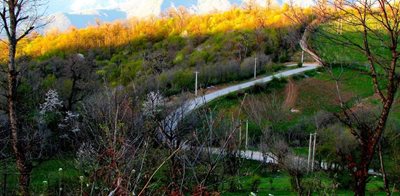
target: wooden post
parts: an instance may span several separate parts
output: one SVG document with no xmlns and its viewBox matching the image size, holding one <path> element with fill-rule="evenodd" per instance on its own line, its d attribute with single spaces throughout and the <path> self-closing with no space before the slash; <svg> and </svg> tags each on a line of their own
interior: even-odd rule
<svg viewBox="0 0 400 196">
<path fill-rule="evenodd" d="M 248 136 L 249 126 L 249 122 L 247 119 L 246 124 L 246 134 L 245 138 L 246 136 L 245 141 L 245 147 L 247 151 L 248 148 Z"/>
<path fill-rule="evenodd" d="M 309 143 L 309 147 L 308 156 L 307 169 L 308 173 L 310 170 L 310 165 L 311 157 L 312 139 L 313 137 L 311 136 L 313 136 L 310 132 Z"/>
<path fill-rule="evenodd" d="M 210 115 L 209 126 L 209 140 L 208 138 L 209 142 L 209 146 L 211 147 L 213 143 L 212 134 L 213 136 L 213 127 L 214 123 L 213 118 L 212 111 L 210 111 Z"/>
<path fill-rule="evenodd" d="M 258 78 L 257 77 L 257 57 L 255 58 L 254 71 L 254 79 Z"/>
<path fill-rule="evenodd" d="M 241 120 L 239 120 L 239 148 L 240 148 L 242 141 L 242 127 Z"/>
<path fill-rule="evenodd" d="M 195 96 L 198 96 L 198 73 L 200 72 L 196 71 L 195 74 Z"/>
<path fill-rule="evenodd" d="M 317 133 L 315 133 L 314 136 L 313 151 L 312 158 L 311 171 L 315 170 L 314 169 L 315 156 L 316 144 L 316 139 Z"/>
</svg>

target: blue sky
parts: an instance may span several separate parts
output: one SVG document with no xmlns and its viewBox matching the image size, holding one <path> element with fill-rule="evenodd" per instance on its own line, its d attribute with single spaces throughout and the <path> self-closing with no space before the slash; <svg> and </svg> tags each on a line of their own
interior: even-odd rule
<svg viewBox="0 0 400 196">
<path fill-rule="evenodd" d="M 155 5 L 152 7 L 161 7 L 161 10 L 165 10 L 173 4 L 177 7 L 182 6 L 190 7 L 199 5 L 201 2 L 205 2 L 208 4 L 224 5 L 223 1 L 224 2 L 228 2 L 231 4 L 240 4 L 245 0 L 49 0 L 49 4 L 47 10 L 47 14 L 51 14 L 59 12 L 63 12 L 65 13 L 72 12 L 76 12 L 80 10 L 90 9 L 107 8 L 113 8 L 117 6 L 128 4 L 144 4 Z M 277 0 L 277 2 L 281 2 L 285 0 Z M 299 1 L 305 1 L 301 0 Z"/>
<path fill-rule="evenodd" d="M 69 0 L 50 0 L 47 8 L 47 12 L 48 14 L 52 14 L 58 12 L 67 12 L 71 11 L 70 8 L 71 1 Z"/>
<path fill-rule="evenodd" d="M 59 12 L 63 12 L 66 13 L 75 11 L 72 5 L 78 1 L 70 0 L 50 0 L 47 10 L 47 14 L 51 14 Z M 196 4 L 197 0 L 169 0 L 170 2 L 163 2 L 162 6 L 162 10 L 164 10 L 171 6 L 171 1 L 175 6 L 190 6 Z M 112 4 L 111 1 L 107 0 L 98 0 L 99 4 L 107 6 Z M 80 1 L 84 1 L 86 0 L 82 0 Z M 148 0 L 144 0 L 142 1 L 146 1 Z M 237 0 L 235 1 L 239 1 L 241 0 Z"/>
<path fill-rule="evenodd" d="M 217 11 L 225 11 L 230 9 L 234 5 L 241 5 L 245 2 L 254 1 L 262 6 L 266 4 L 266 0 L 49 0 L 46 14 L 53 16 L 54 21 L 49 26 L 48 24 L 47 29 L 54 29 L 65 30 L 72 26 L 79 28 L 83 28 L 90 24 L 94 24 L 97 19 L 107 22 L 134 17 L 141 18 L 151 16 L 156 16 L 170 7 L 173 6 L 177 7 L 182 6 L 186 6 L 192 13 L 201 14 Z M 292 0 L 298 4 L 308 4 L 314 0 Z M 291 0 L 272 0 L 272 4 L 280 5 Z"/>
</svg>

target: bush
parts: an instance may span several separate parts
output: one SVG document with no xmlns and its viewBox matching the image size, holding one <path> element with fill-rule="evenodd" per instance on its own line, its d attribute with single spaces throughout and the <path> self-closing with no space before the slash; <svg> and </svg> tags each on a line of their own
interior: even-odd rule
<svg viewBox="0 0 400 196">
<path fill-rule="evenodd" d="M 180 70 L 174 73 L 172 84 L 173 84 L 173 88 L 183 90 L 188 90 L 194 88 L 194 82 L 195 78 L 193 72 L 192 72 L 189 70 Z"/>
<path fill-rule="evenodd" d="M 301 68 L 302 66 L 303 68 L 303 63 L 301 62 L 300 61 L 297 65 L 297 67 Z"/>
<path fill-rule="evenodd" d="M 274 77 L 270 82 L 266 84 L 267 87 L 269 91 L 271 90 L 278 89 L 282 89 L 286 86 L 287 82 L 287 79 L 285 78 L 278 78 Z"/>
<path fill-rule="evenodd" d="M 184 53 L 182 52 L 178 52 L 174 60 L 173 61 L 173 62 L 175 65 L 180 64 L 183 62 L 184 58 Z"/>
<path fill-rule="evenodd" d="M 264 67 L 266 67 L 265 70 L 266 68 L 265 72 L 269 74 L 271 74 L 279 71 L 283 69 L 285 67 L 279 64 L 268 64 Z"/>
<path fill-rule="evenodd" d="M 261 83 L 257 83 L 247 91 L 249 91 L 249 94 L 258 94 L 266 91 L 267 89 L 267 88 L 266 84 Z"/>
<path fill-rule="evenodd" d="M 274 62 L 276 62 L 283 63 L 288 61 L 289 60 L 289 56 L 287 51 L 280 51 L 279 53 L 274 60 Z"/>
<path fill-rule="evenodd" d="M 207 51 L 205 50 L 195 50 L 190 56 L 189 65 L 193 67 L 194 66 L 199 65 L 203 65 L 208 63 L 209 62 L 213 61 L 214 56 Z"/>
<path fill-rule="evenodd" d="M 303 74 L 309 77 L 314 77 L 318 74 L 317 73 L 315 70 L 310 70 L 312 71 L 308 71 Z"/>
<path fill-rule="evenodd" d="M 244 79 L 245 78 L 249 78 L 253 76 L 254 74 L 254 66 L 255 62 L 254 57 L 248 57 L 250 58 L 245 58 L 242 62 L 240 66 L 240 78 Z M 258 72 L 260 71 L 258 68 Z"/>
<path fill-rule="evenodd" d="M 349 173 L 345 172 L 339 172 L 337 175 L 336 180 L 338 183 L 340 189 L 352 189 L 353 187 L 353 179 L 351 175 Z"/>
<path fill-rule="evenodd" d="M 229 61 L 225 63 L 217 65 L 211 65 L 203 66 L 201 70 L 200 69 L 200 74 L 199 76 L 201 81 L 203 85 L 208 86 L 223 83 L 232 81 L 240 79 L 240 65 L 235 61 Z"/>
<path fill-rule="evenodd" d="M 257 175 L 253 175 L 251 179 L 251 192 L 253 192 L 257 193 L 259 189 L 259 187 L 261 183 L 261 177 Z"/>
<path fill-rule="evenodd" d="M 226 96 L 226 99 L 231 100 L 238 100 L 239 98 L 244 96 L 244 92 L 243 91 L 239 91 L 237 92 L 231 93 Z"/>
</svg>

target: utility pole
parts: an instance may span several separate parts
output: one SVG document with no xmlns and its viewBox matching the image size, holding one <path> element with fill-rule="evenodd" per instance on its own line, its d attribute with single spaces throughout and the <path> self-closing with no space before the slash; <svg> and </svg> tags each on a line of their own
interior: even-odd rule
<svg viewBox="0 0 400 196">
<path fill-rule="evenodd" d="M 246 131 L 245 146 L 246 151 L 248 148 L 248 136 L 249 126 L 249 122 L 247 119 L 246 124 Z"/>
<path fill-rule="evenodd" d="M 311 136 L 313 136 L 310 132 L 309 145 L 308 155 L 307 170 L 309 173 L 310 169 L 310 165 L 311 157 L 312 139 L 313 137 Z"/>
<path fill-rule="evenodd" d="M 242 141 L 242 123 L 240 119 L 239 121 L 239 147 L 241 147 Z"/>
<path fill-rule="evenodd" d="M 314 169 L 315 157 L 316 143 L 316 139 L 317 133 L 314 133 L 313 149 L 312 160 L 311 167 L 311 171 L 315 170 Z"/>
<path fill-rule="evenodd" d="M 209 130 L 209 146 L 212 146 L 213 140 L 212 138 L 213 134 L 213 130 L 214 122 L 213 118 L 212 111 L 210 111 L 210 115 Z"/>
<path fill-rule="evenodd" d="M 258 78 L 257 77 L 257 57 L 255 58 L 254 71 L 254 79 Z"/>
<path fill-rule="evenodd" d="M 196 71 L 195 74 L 195 96 L 198 96 L 198 73 L 200 72 Z"/>
</svg>

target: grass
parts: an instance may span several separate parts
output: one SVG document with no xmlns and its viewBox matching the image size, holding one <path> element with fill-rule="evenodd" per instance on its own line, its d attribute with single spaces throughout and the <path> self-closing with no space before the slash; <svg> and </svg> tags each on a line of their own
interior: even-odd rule
<svg viewBox="0 0 400 196">
<path fill-rule="evenodd" d="M 255 180 L 259 180 L 258 190 L 257 195 L 266 195 L 270 194 L 275 195 L 298 195 L 292 189 L 290 181 L 290 177 L 285 171 L 273 171 L 261 163 L 255 161 L 243 160 L 239 175 L 234 178 L 240 185 L 241 189 L 235 192 L 228 192 L 228 182 L 221 186 L 222 190 L 221 191 L 222 195 L 230 196 L 249 195 L 252 190 L 252 187 Z M 72 167 L 74 160 L 72 159 L 58 159 L 56 160 L 50 160 L 42 162 L 41 164 L 32 171 L 32 179 L 31 190 L 36 194 L 47 192 L 56 193 L 61 181 L 62 186 L 67 185 L 74 185 L 78 188 L 79 178 L 79 171 Z M 382 179 L 378 177 L 379 178 L 372 178 L 367 187 L 368 192 L 374 195 L 385 195 L 381 192 L 383 184 Z M 315 175 L 306 177 L 306 179 L 316 179 L 322 181 L 320 182 L 328 187 L 332 180 L 325 174 L 316 173 Z M 11 175 L 8 181 L 8 189 L 17 188 L 16 175 Z M 352 192 L 348 190 L 338 190 L 335 195 L 352 195 Z M 305 148 L 298 148 L 296 151 L 303 154 L 305 152 Z M 59 172 L 59 168 L 63 168 L 62 172 Z M 11 169 L 13 164 L 8 164 Z M 47 180 L 47 185 L 42 182 Z M 315 193 L 312 195 L 319 195 L 319 193 Z M 4 172 L 1 169 L 0 172 Z M 10 170 L 9 173 L 13 173 Z"/>
<path fill-rule="evenodd" d="M 293 150 L 296 155 L 305 156 L 305 157 L 308 156 L 309 151 L 308 153 L 309 148 L 307 147 L 297 147 L 293 148 Z"/>
<path fill-rule="evenodd" d="M 297 193 L 292 189 L 290 181 L 290 176 L 286 172 L 282 171 L 275 172 L 266 170 L 264 165 L 254 161 L 250 161 L 246 160 L 242 168 L 248 168 L 241 172 L 246 175 L 242 175 L 237 181 L 241 183 L 241 190 L 234 192 L 230 192 L 226 189 L 222 193 L 222 195 L 229 196 L 235 196 L 250 195 L 250 192 L 252 192 L 252 185 L 255 180 L 259 180 L 259 183 L 257 195 L 297 195 Z M 383 183 L 381 178 L 377 177 L 371 177 L 370 181 L 367 185 L 367 193 L 375 195 L 386 195 L 382 191 Z M 310 180 L 313 180 L 319 183 L 328 188 L 333 181 L 325 174 L 316 172 L 314 175 L 306 176 L 303 180 L 303 182 Z M 339 189 L 334 192 L 330 191 L 326 192 L 329 194 L 336 195 L 353 195 L 353 191 Z M 313 195 L 320 195 L 322 194 L 314 191 Z"/>
<path fill-rule="evenodd" d="M 334 112 L 338 110 L 338 103 L 335 98 L 337 94 L 335 90 L 336 86 L 330 74 L 325 70 L 319 70 L 322 72 L 313 71 L 294 77 L 294 81 L 298 85 L 300 90 L 295 107 L 300 109 L 302 113 L 296 114 L 291 114 L 291 118 L 286 121 L 282 122 L 278 125 L 282 130 L 286 130 L 321 110 Z M 341 75 L 341 81 L 340 86 L 345 100 L 351 104 L 357 100 L 364 99 L 371 97 L 374 93 L 371 80 L 369 76 L 362 74 L 357 70 L 346 67 L 342 69 L 340 66 L 335 66 L 332 71 L 335 76 Z M 266 195 L 270 194 L 277 195 L 297 195 L 291 189 L 289 176 L 283 174 L 280 176 L 263 174 L 256 171 L 252 175 L 241 177 L 242 186 L 242 190 L 234 193 L 225 192 L 221 195 L 249 195 L 251 190 L 251 185 L 255 175 L 261 176 L 260 182 L 261 182 L 258 195 Z M 209 104 L 211 107 L 224 114 L 228 114 L 238 108 L 240 103 L 243 98 L 244 92 L 241 92 L 221 98 Z M 367 186 L 368 193 L 375 195 L 386 195 L 382 191 L 383 183 L 381 178 L 375 178 L 373 176 Z M 270 87 L 261 92 L 253 91 L 245 91 L 254 93 L 251 95 L 262 98 L 266 92 L 275 91 L 280 98 L 278 99 L 284 99 L 284 88 L 279 85 L 270 85 Z M 308 147 L 298 147 L 292 149 L 296 155 L 308 156 Z M 392 117 L 400 120 L 400 104 L 397 104 L 393 110 Z M 353 193 L 349 190 L 338 190 L 335 195 L 352 195 Z M 269 185 L 271 180 L 273 180 L 273 186 Z M 249 118 L 247 115 L 243 118 Z"/>
<path fill-rule="evenodd" d="M 75 160 L 68 158 L 61 158 L 59 159 L 53 159 L 45 161 L 39 164 L 32 170 L 31 181 L 31 191 L 37 193 L 44 192 L 44 190 L 58 189 L 59 185 L 72 184 L 77 184 L 79 181 L 79 176 L 81 175 L 77 169 L 73 165 Z M 15 166 L 15 163 L 8 161 L 7 164 L 7 169 L 5 172 L 3 166 L 0 170 L 0 174 L 4 177 L 4 172 L 8 174 L 7 183 L 8 190 L 16 190 L 18 186 L 18 173 Z M 0 184 L 2 188 L 5 181 L 1 180 Z M 62 168 L 62 171 L 59 169 Z"/>
<path fill-rule="evenodd" d="M 299 109 L 301 113 L 290 113 L 286 120 L 273 124 L 276 130 L 285 131 L 307 118 L 322 110 L 334 112 L 339 110 L 339 103 L 337 98 L 336 87 L 331 75 L 326 71 L 319 72 L 315 71 L 311 71 L 301 75 L 293 77 L 295 83 L 299 90 L 294 108 Z M 209 107 L 213 109 L 218 113 L 228 115 L 238 110 L 245 94 L 246 93 L 256 98 L 267 100 L 266 94 L 275 94 L 278 100 L 284 101 L 285 97 L 285 91 L 286 81 L 276 81 L 265 85 L 259 85 L 245 91 L 234 93 L 218 99 L 208 104 Z M 334 75 L 342 75 L 342 79 L 340 83 L 341 93 L 345 100 L 351 103 L 357 100 L 369 97 L 373 95 L 372 82 L 369 77 L 349 68 L 345 68 L 342 70 L 339 66 L 332 69 Z M 242 118 L 245 119 L 251 118 L 242 112 Z M 251 124 L 255 124 L 254 122 L 250 122 Z"/>
<path fill-rule="evenodd" d="M 359 27 L 347 24 L 343 24 L 344 26 L 344 32 L 340 35 L 336 33 L 336 28 L 333 23 L 325 24 L 320 26 L 314 34 L 311 40 L 311 45 L 326 62 L 335 63 L 357 64 L 362 66 L 369 62 L 368 61 L 363 51 L 351 45 L 345 44 L 350 42 L 346 40 L 350 40 L 354 43 L 364 48 L 363 41 L 363 31 Z M 380 56 L 387 57 L 391 56 L 390 50 L 380 41 L 381 39 L 390 41 L 389 37 L 386 32 L 378 32 L 382 29 L 376 29 L 375 33 L 382 34 L 378 37 L 372 33 L 369 34 L 369 45 L 370 49 L 375 56 Z M 334 36 L 336 41 L 330 38 Z"/>
<path fill-rule="evenodd" d="M 367 75 L 359 72 L 359 71 L 344 67 L 342 68 L 338 66 L 337 66 L 332 69 L 333 77 L 337 77 L 341 76 L 341 80 L 340 84 L 344 91 L 352 92 L 353 93 L 358 97 L 368 97 L 373 95 L 374 93 L 373 84 L 371 78 Z M 320 80 L 333 82 L 332 79 L 331 75 L 326 72 L 325 73 L 325 74 L 316 75 L 315 78 Z"/>
</svg>

